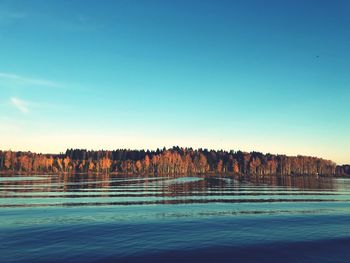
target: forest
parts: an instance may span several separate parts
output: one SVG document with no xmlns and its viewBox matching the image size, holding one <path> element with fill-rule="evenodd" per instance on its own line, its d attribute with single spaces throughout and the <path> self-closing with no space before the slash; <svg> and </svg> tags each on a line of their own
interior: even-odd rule
<svg viewBox="0 0 350 263">
<path fill-rule="evenodd" d="M 213 150 L 174 147 L 169 149 L 164 148 L 153 151 L 120 149 L 111 151 L 105 150 L 93 151 L 82 149 L 68 149 L 65 153 L 57 154 L 45 154 L 28 152 L 0 151 L 0 172 L 7 173 L 35 174 L 40 173 L 102 173 L 150 175 L 176 175 L 189 174 L 222 173 L 242 175 L 324 175 L 332 176 L 335 175 L 350 175 L 350 165 L 337 166 L 334 162 L 320 158 L 307 156 L 289 156 L 283 155 L 265 154 L 258 152 L 252 152 Z"/>
</svg>

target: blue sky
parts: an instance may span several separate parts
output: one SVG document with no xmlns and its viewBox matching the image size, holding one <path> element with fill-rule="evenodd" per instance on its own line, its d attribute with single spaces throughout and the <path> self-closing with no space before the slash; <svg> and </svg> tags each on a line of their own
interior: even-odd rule
<svg viewBox="0 0 350 263">
<path fill-rule="evenodd" d="M 279 153 L 312 155 L 331 159 L 339 163 L 350 163 L 350 51 L 350 1 L 272 1 L 160 1 L 34 1 L 0 1 L 0 149 L 27 150 L 52 153 L 63 151 L 68 147 L 93 149 L 146 148 L 169 147 L 173 145 Z"/>
</svg>

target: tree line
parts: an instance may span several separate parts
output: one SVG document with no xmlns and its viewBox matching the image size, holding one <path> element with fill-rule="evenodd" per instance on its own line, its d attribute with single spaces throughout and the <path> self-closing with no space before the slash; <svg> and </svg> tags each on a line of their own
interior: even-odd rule
<svg viewBox="0 0 350 263">
<path fill-rule="evenodd" d="M 219 173 L 229 173 L 241 175 L 331 175 L 339 174 L 344 175 L 350 175 L 350 170 L 348 166 L 337 166 L 334 162 L 320 158 L 307 156 L 289 156 L 283 155 L 265 154 L 258 152 L 252 152 L 213 150 L 174 147 L 169 149 L 157 149 L 156 151 L 134 150 L 121 149 L 110 151 L 105 150 L 93 151 L 82 149 L 68 149 L 65 153 L 57 154 L 41 154 L 29 152 L 0 151 L 0 172 L 25 173 L 109 173 L 132 174 L 142 174 L 161 175 Z"/>
<path fill-rule="evenodd" d="M 341 175 L 350 175 L 350 165 L 338 165 L 336 168 L 336 174 Z"/>
</svg>

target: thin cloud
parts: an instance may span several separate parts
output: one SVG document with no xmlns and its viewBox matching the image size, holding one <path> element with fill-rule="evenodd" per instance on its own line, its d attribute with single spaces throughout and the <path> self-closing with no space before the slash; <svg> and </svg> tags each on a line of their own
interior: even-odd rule
<svg viewBox="0 0 350 263">
<path fill-rule="evenodd" d="M 9 80 L 17 82 L 24 85 L 32 85 L 49 87 L 53 88 L 57 88 L 61 87 L 61 85 L 55 82 L 49 80 L 43 79 L 33 78 L 25 77 L 20 75 L 9 73 L 4 72 L 0 72 L 0 78 Z"/>
<path fill-rule="evenodd" d="M 27 14 L 22 12 L 13 11 L 7 10 L 1 10 L 0 13 L 0 25 L 7 24 L 9 24 L 15 22 L 19 20 L 21 20 L 27 17 Z"/>
<path fill-rule="evenodd" d="M 13 96 L 10 100 L 11 104 L 20 111 L 25 114 L 29 112 L 28 105 L 28 103 L 18 98 L 14 97 Z"/>
<path fill-rule="evenodd" d="M 12 97 L 7 101 L 6 105 L 8 106 L 10 105 L 18 110 L 23 113 L 26 114 L 35 110 L 46 110 L 57 111 L 57 110 L 61 111 L 68 110 L 68 112 L 71 108 L 70 105 L 58 104 L 46 102 L 35 102 L 21 99 L 17 97 Z M 0 118 L 0 122 L 1 124 L 1 120 Z"/>
<path fill-rule="evenodd" d="M 40 23 L 40 27 L 47 27 L 53 30 L 56 30 L 68 32 L 88 32 L 97 30 L 96 24 L 93 24 L 89 17 L 83 14 L 79 14 L 69 17 L 65 17 L 59 16 L 52 14 L 30 13 L 26 12 L 26 13 L 13 10 L 2 10 L 0 5 L 0 27 L 7 27 L 15 23 L 21 23 L 21 25 L 26 26 L 26 22 L 29 21 L 32 23 Z"/>
</svg>

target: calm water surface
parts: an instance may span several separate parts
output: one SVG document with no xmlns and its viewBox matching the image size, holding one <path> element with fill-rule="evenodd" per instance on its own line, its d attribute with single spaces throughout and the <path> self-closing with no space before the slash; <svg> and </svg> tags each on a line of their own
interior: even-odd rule
<svg viewBox="0 0 350 263">
<path fill-rule="evenodd" d="M 36 175 L 38 176 L 20 176 L 0 177 L 0 262 L 319 262 L 350 262 L 350 180 L 303 177 L 284 177 L 250 178 L 238 181 L 234 179 L 211 176 L 173 178 L 165 177 L 152 177 L 148 178 L 86 175 L 66 176 Z"/>
</svg>

